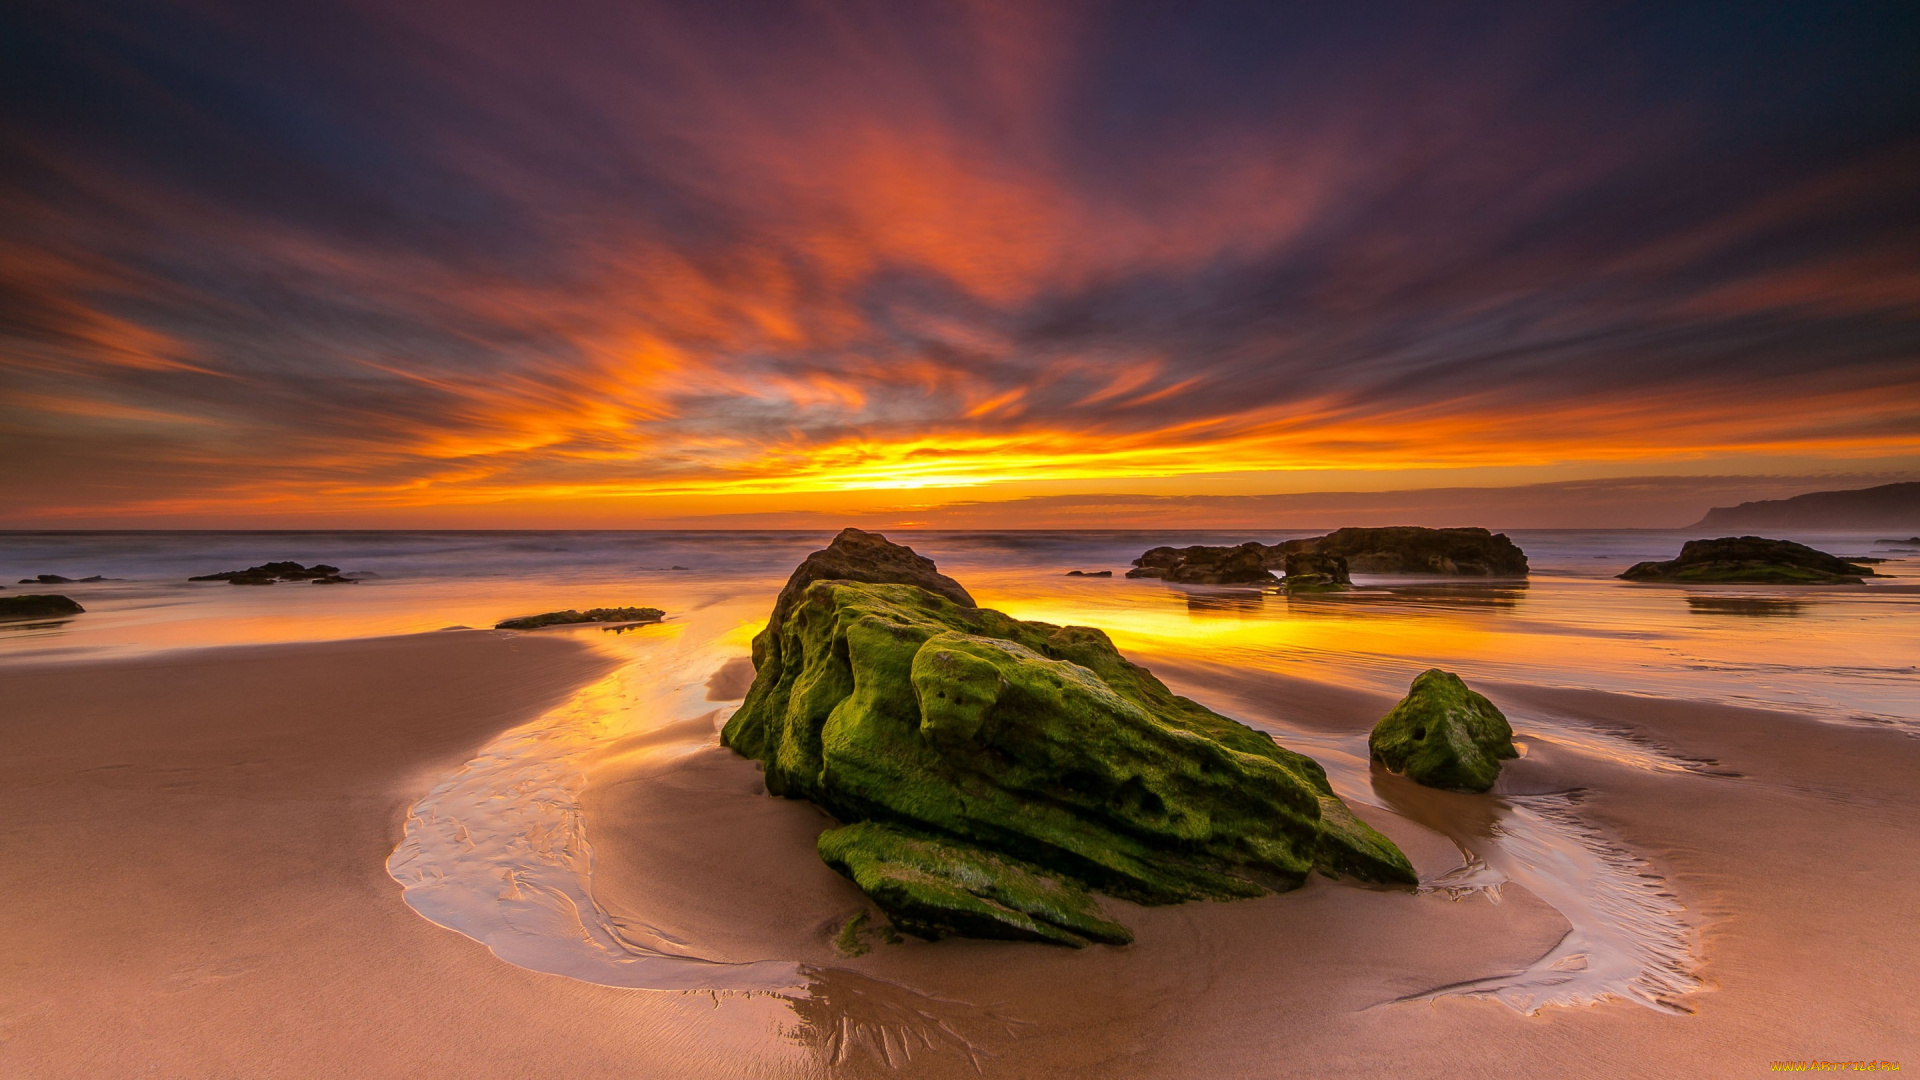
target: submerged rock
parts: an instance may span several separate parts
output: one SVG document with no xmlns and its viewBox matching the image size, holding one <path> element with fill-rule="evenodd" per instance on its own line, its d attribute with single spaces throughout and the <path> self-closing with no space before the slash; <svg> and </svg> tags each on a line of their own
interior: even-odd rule
<svg viewBox="0 0 1920 1080">
<path fill-rule="evenodd" d="M 754 645 L 755 682 L 722 733 L 723 744 L 763 763 L 770 793 L 813 801 L 844 821 L 873 827 L 821 839 L 823 857 L 854 879 L 902 928 L 931 935 L 1014 936 L 1072 944 L 1115 937 L 1079 898 L 1088 887 L 1147 904 L 1249 896 L 1299 886 L 1314 869 L 1381 882 L 1414 883 L 1411 865 L 1392 843 L 1357 819 L 1332 792 L 1318 763 L 1170 691 L 1147 671 L 1130 663 L 1096 629 L 1027 622 L 981 608 L 930 562 L 880 537 L 849 530 L 797 569 Z"/>
<path fill-rule="evenodd" d="M 50 594 L 24 594 L 16 596 L 0 597 L 0 620 L 18 620 L 68 616 L 84 613 L 85 609 L 79 604 L 66 596 Z"/>
<path fill-rule="evenodd" d="M 582 611 L 571 609 L 503 620 L 495 624 L 495 629 L 514 630 L 529 630 L 549 626 L 594 623 L 646 623 L 662 621 L 665 613 L 660 609 L 649 607 L 619 607 L 615 608 L 595 608 Z"/>
<path fill-rule="evenodd" d="M 1677 559 L 1640 562 L 1618 576 L 1624 580 L 1704 583 L 1858 584 L 1875 573 L 1868 567 L 1795 542 L 1750 536 L 1687 541 Z"/>
<path fill-rule="evenodd" d="M 188 581 L 226 581 L 234 585 L 269 585 L 284 581 L 306 581 L 318 584 L 354 583 L 355 576 L 342 576 L 338 567 L 325 564 L 316 564 L 310 567 L 291 561 L 277 561 L 250 567 L 244 570 L 230 571 L 190 577 Z"/>
<path fill-rule="evenodd" d="M 1376 528 L 1344 528 L 1321 537 L 1287 542 L 1280 547 L 1288 554 L 1311 552 L 1343 557 L 1351 572 L 1366 574 L 1439 574 L 1461 576 L 1526 576 L 1530 570 L 1525 553 L 1504 534 L 1496 534 L 1482 528 L 1433 528 L 1401 526 Z"/>
<path fill-rule="evenodd" d="M 1498 777 L 1501 760 L 1518 757 L 1507 719 L 1487 698 L 1469 689 L 1457 675 L 1438 669 L 1431 669 L 1416 677 L 1407 696 L 1374 726 L 1369 738 L 1370 754 L 1389 768 L 1427 786 L 1465 792 L 1486 792 Z"/>
<path fill-rule="evenodd" d="M 1113 575 L 1111 570 L 1105 570 L 1090 572 L 1079 570 L 1073 570 L 1066 572 L 1065 576 L 1103 578 L 1109 578 Z"/>
<path fill-rule="evenodd" d="M 1126 573 L 1128 578 L 1160 578 L 1176 584 L 1225 584 L 1266 583 L 1276 580 L 1268 567 L 1268 547 L 1257 542 L 1250 542 L 1235 546 L 1216 546 L 1196 545 L 1183 548 L 1159 547 L 1150 550 L 1134 561 L 1135 569 Z"/>
</svg>

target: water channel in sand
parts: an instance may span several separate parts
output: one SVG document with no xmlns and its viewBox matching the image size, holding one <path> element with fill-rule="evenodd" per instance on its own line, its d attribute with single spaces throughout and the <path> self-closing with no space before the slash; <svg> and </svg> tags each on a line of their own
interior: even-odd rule
<svg viewBox="0 0 1920 1080">
<path fill-rule="evenodd" d="M 701 611 L 686 620 L 636 631 L 617 642 L 628 658 L 623 666 L 532 723 L 505 733 L 415 804 L 388 868 L 420 915 L 483 942 L 498 956 L 522 967 L 608 985 L 655 990 L 765 993 L 805 1002 L 826 993 L 857 1004 L 879 1002 L 878 1039 L 931 1037 L 947 1020 L 890 1031 L 884 1018 L 906 988 L 855 987 L 866 976 L 817 968 L 783 957 L 728 963 L 632 914 L 612 915 L 593 898 L 593 851 L 579 801 L 591 769 L 628 754 L 667 758 L 710 747 L 729 707 L 710 700 L 707 680 L 742 651 L 744 610 L 730 603 Z M 1520 885 L 1560 911 L 1571 927 L 1557 946 L 1526 969 L 1430 990 L 1401 1001 L 1463 995 L 1495 999 L 1523 1012 L 1621 997 L 1666 1011 L 1693 988 L 1694 934 L 1653 868 L 1580 817 L 1576 795 L 1564 792 L 1494 798 L 1435 793 L 1376 774 L 1368 764 L 1364 734 L 1336 735 L 1267 721 L 1255 724 L 1322 763 L 1342 798 L 1377 807 L 1449 838 L 1461 851 L 1462 865 L 1422 883 L 1425 890 L 1498 902 L 1504 885 Z M 1696 766 L 1613 735 L 1545 718 L 1515 718 L 1524 737 L 1643 768 L 1686 769 Z M 933 1013 L 915 1005 L 903 1011 L 923 1019 Z"/>
</svg>

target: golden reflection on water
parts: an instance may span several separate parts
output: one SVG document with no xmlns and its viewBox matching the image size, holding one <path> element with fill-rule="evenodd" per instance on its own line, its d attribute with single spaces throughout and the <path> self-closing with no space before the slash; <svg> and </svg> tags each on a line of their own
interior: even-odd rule
<svg viewBox="0 0 1920 1080">
<path fill-rule="evenodd" d="M 1137 580 L 1050 582 L 1001 574 L 973 588 L 979 601 L 1023 618 L 1099 627 L 1130 654 L 1224 663 L 1401 693 L 1412 675 L 1432 665 L 1482 678 L 1805 709 L 1832 718 L 1863 716 L 1920 724 L 1920 594 L 1883 589 L 1820 593 L 1807 587 L 1708 593 L 1594 580 L 1539 578 L 1529 584 L 1378 585 L 1347 592 L 1290 597 L 1276 590 L 1187 589 Z"/>
</svg>

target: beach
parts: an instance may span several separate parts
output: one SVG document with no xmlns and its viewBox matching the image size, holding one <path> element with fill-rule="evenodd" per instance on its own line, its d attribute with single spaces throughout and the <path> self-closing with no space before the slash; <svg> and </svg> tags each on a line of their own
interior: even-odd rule
<svg viewBox="0 0 1920 1080">
<path fill-rule="evenodd" d="M 1485 585 L 1445 594 L 1369 585 L 1354 603 L 1173 591 L 1153 582 L 1061 583 L 1044 564 L 956 546 L 943 555 L 995 607 L 1109 627 L 1126 653 L 1184 694 L 1320 759 L 1343 799 L 1404 848 L 1423 881 L 1419 891 L 1316 878 L 1291 894 L 1150 908 L 1106 900 L 1137 941 L 1080 950 L 976 940 L 888 940 L 864 896 L 817 858 L 812 839 L 834 822 L 808 803 L 767 797 L 756 765 L 717 745 L 717 730 L 750 681 L 746 644 L 776 588 L 778 552 L 751 575 L 645 579 L 673 616 L 633 632 L 456 630 L 270 644 L 47 652 L 85 634 L 35 630 L 0 669 L 0 810 L 14 891 L 3 932 L 12 975 L 0 987 L 0 1075 L 32 1077 L 639 1076 L 1755 1076 L 1775 1061 L 1918 1060 L 1920 877 L 1920 741 L 1902 717 L 1905 587 L 1757 597 L 1792 617 L 1730 618 L 1672 592 L 1543 570 L 1530 589 Z M 1486 797 L 1433 792 L 1367 765 L 1364 736 L 1422 660 L 1408 642 L 1462 670 L 1508 714 L 1524 752 Z M 227 626 L 217 604 L 334 604 L 331 625 L 383 626 L 413 598 L 418 622 L 482 608 L 486 583 L 408 585 L 391 577 L 356 594 L 201 590 L 146 599 L 96 586 L 103 627 L 134 626 L 152 609 L 178 627 Z M 501 616 L 583 586 L 569 578 L 515 581 Z M 1822 680 L 1779 661 L 1846 648 L 1862 671 Z M 1714 649 L 1741 652 L 1769 674 L 1694 672 Z M 1624 627 L 1681 659 L 1664 670 Z M 1735 676 L 1773 708 L 1719 691 Z"/>
</svg>

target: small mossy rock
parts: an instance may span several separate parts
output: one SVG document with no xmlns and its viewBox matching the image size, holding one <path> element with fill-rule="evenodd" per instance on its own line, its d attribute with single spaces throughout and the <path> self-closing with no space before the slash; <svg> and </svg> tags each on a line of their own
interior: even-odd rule
<svg viewBox="0 0 1920 1080">
<path fill-rule="evenodd" d="M 1379 882 L 1414 883 L 1412 867 L 1392 843 L 1353 816 L 1332 792 L 1318 763 L 1170 691 L 1147 671 L 1125 660 L 1100 630 L 1021 621 L 996 611 L 963 605 L 914 585 L 817 580 L 807 583 L 756 641 L 756 681 L 722 733 L 722 743 L 764 763 L 769 792 L 813 801 L 846 822 L 879 822 L 1030 865 L 1072 882 L 1145 903 L 1252 896 L 1298 886 L 1315 869 Z"/>
<path fill-rule="evenodd" d="M 1485 697 L 1469 689 L 1457 675 L 1432 668 L 1415 678 L 1407 696 L 1373 727 L 1369 740 L 1370 754 L 1389 768 L 1427 786 L 1465 792 L 1485 792 L 1491 788 L 1500 772 L 1500 760 L 1518 757 L 1507 718 Z"/>
<path fill-rule="evenodd" d="M 817 842 L 822 860 L 855 882 L 888 916 L 895 928 L 925 938 L 957 936 L 1035 941 L 1080 947 L 1092 942 L 1122 945 L 1132 942 L 1128 929 L 1103 917 L 1094 898 L 1073 881 L 982 849 L 875 822 L 863 822 L 822 833 Z"/>
</svg>

